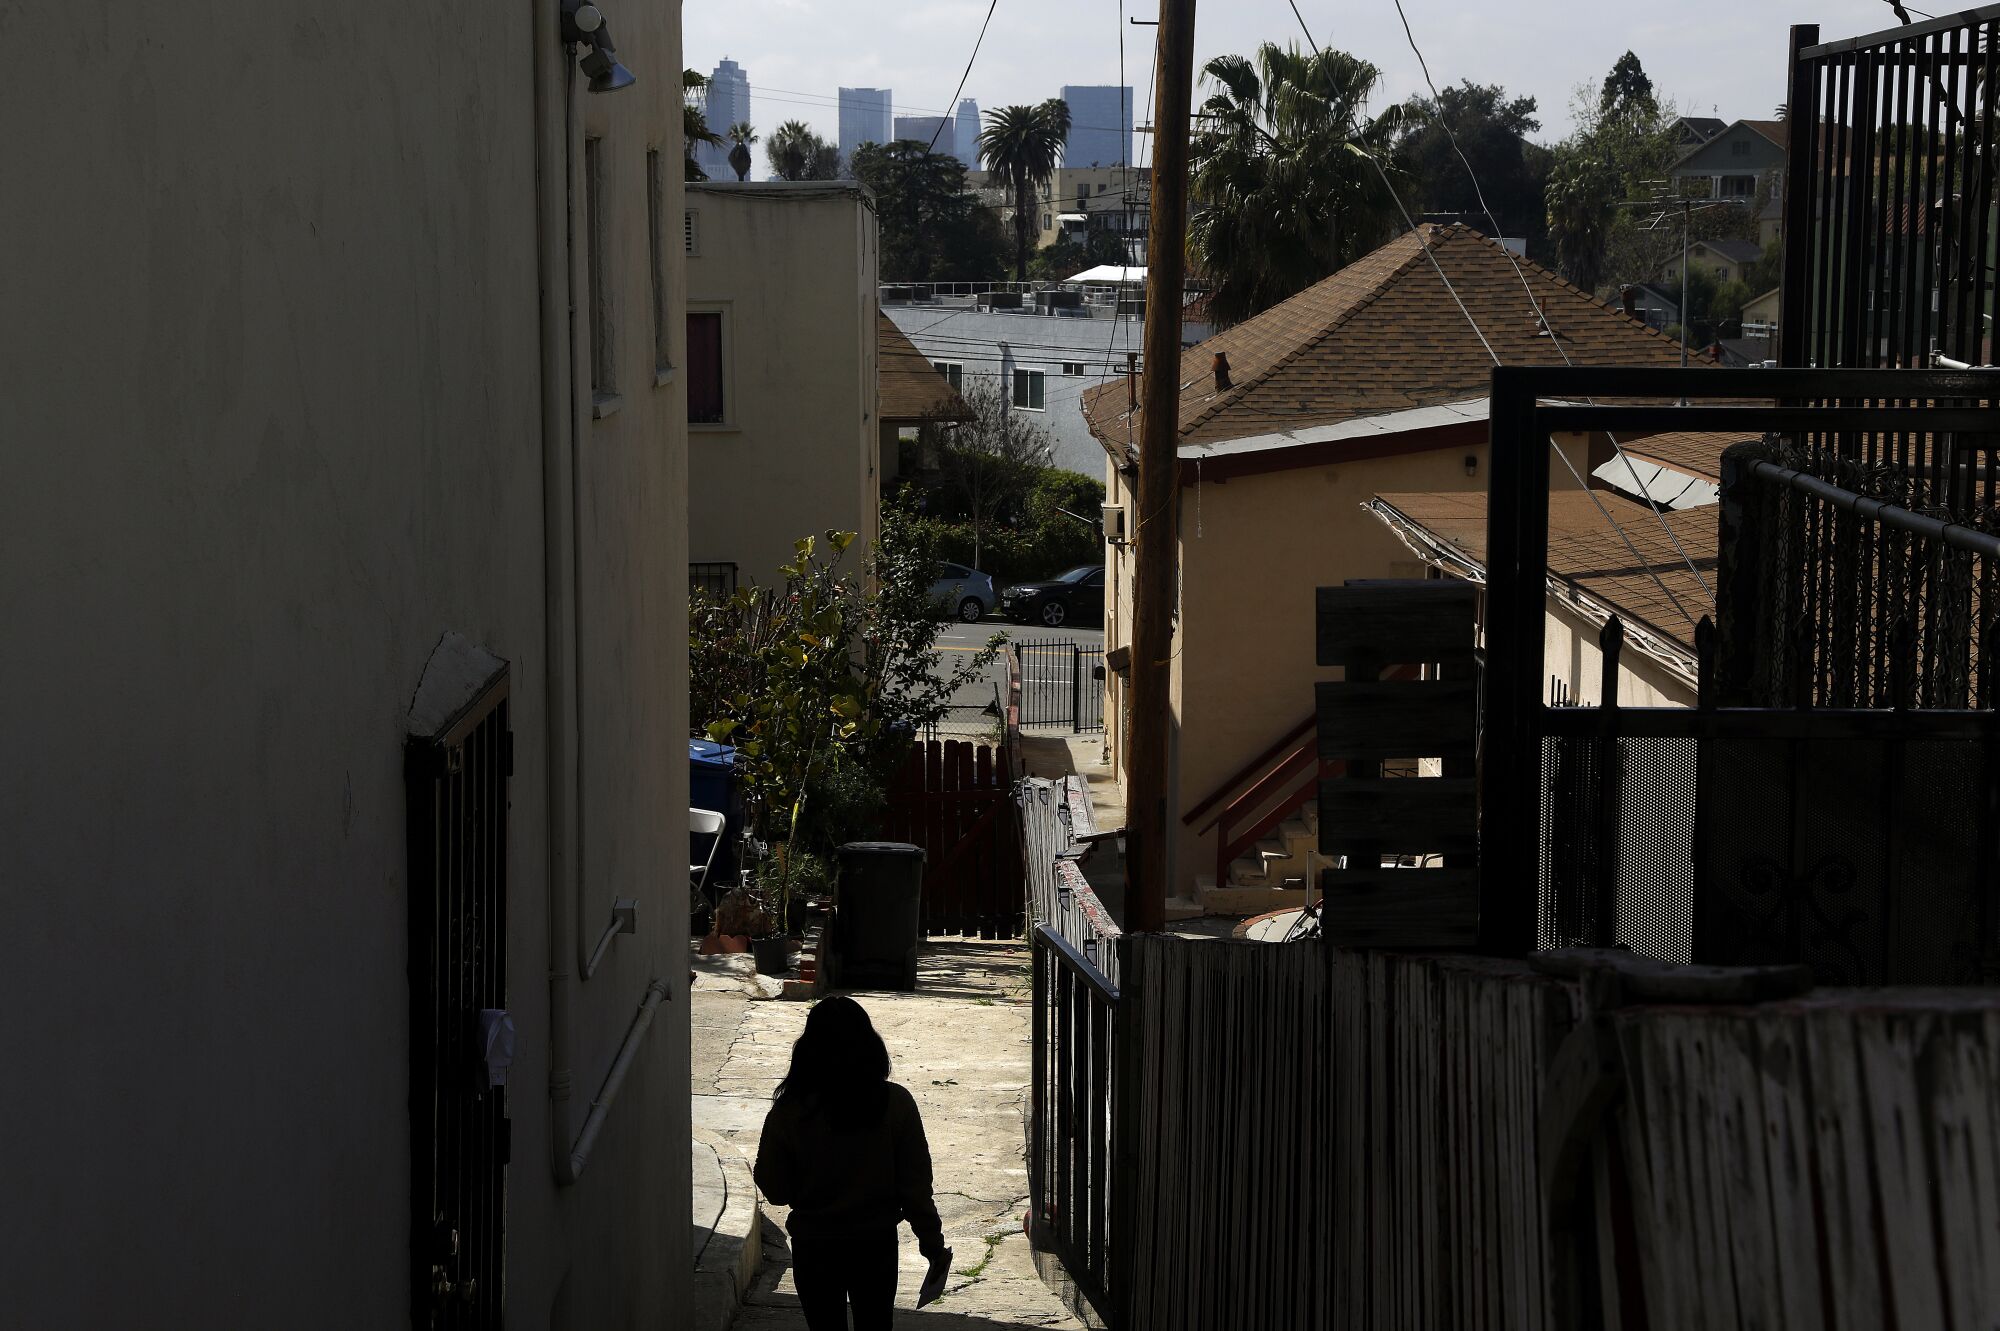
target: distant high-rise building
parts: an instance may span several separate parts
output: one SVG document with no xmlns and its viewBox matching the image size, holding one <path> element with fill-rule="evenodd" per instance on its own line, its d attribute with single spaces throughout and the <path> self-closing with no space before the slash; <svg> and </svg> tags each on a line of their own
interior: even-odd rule
<svg viewBox="0 0 2000 1331">
<path fill-rule="evenodd" d="M 955 154 L 968 169 L 979 168 L 979 137 L 981 130 L 980 112 L 976 100 L 969 98 L 960 100 L 955 114 L 953 131 Z"/>
<path fill-rule="evenodd" d="M 839 120 L 839 147 L 843 163 L 851 162 L 854 150 L 864 143 L 886 144 L 892 141 L 891 89 L 840 87 L 838 94 Z"/>
<path fill-rule="evenodd" d="M 730 126 L 751 120 L 751 99 L 747 73 L 733 60 L 725 58 L 719 62 L 710 76 L 705 95 L 704 115 L 709 129 L 717 135 L 725 135 Z M 696 152 L 696 161 L 712 180 L 734 180 L 734 171 L 728 166 L 729 142 L 718 145 L 703 145 Z"/>
<path fill-rule="evenodd" d="M 1071 123 L 1062 164 L 1067 167 L 1111 166 L 1130 163 L 1133 132 L 1133 91 L 1131 87 L 1101 86 L 1066 86 L 1061 89 L 1061 99 L 1070 107 Z"/>
<path fill-rule="evenodd" d="M 955 138 L 951 118 L 938 116 L 894 117 L 894 135 L 897 140 L 913 140 L 932 146 L 932 152 L 948 155 L 956 155 Z"/>
</svg>

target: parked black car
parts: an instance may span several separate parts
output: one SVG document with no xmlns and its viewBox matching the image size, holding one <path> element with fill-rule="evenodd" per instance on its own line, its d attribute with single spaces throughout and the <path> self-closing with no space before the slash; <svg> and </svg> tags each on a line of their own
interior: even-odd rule
<svg viewBox="0 0 2000 1331">
<path fill-rule="evenodd" d="M 1017 623 L 1036 622 L 1053 628 L 1070 622 L 1099 623 L 1103 617 L 1105 569 L 1102 564 L 1075 567 L 1050 580 L 1014 585 L 1001 594 L 1000 610 L 1005 617 Z"/>
</svg>

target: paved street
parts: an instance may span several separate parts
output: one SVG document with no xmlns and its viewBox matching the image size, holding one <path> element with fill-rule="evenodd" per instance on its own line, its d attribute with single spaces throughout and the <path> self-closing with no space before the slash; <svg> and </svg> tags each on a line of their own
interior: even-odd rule
<svg viewBox="0 0 2000 1331">
<path fill-rule="evenodd" d="M 925 1266 L 907 1229 L 903 1230 L 897 1324 L 941 1331 L 993 1331 L 1015 1327 L 1076 1328 L 1076 1324 L 1034 1270 L 1021 1222 L 1027 1205 L 1024 1116 L 1029 1076 L 1029 950 L 1019 943 L 939 942 L 924 947 L 916 993 L 856 992 L 890 1049 L 894 1078 L 912 1091 L 922 1111 L 934 1162 L 936 1197 L 954 1259 L 952 1278 L 941 1301 L 919 1313 L 912 1308 Z M 752 1000 L 744 990 L 713 981 L 707 971 L 691 996 L 693 1117 L 697 1135 L 744 1160 L 753 1160 L 764 1114 L 810 1007 L 804 1002 Z M 787 1210 L 765 1204 L 766 1263 L 734 1323 L 736 1331 L 790 1331 L 802 1327 L 781 1226 Z"/>
</svg>

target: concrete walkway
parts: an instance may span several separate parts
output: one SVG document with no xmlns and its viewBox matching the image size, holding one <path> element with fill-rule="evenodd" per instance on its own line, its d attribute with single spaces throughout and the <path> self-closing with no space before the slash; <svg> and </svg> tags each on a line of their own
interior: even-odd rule
<svg viewBox="0 0 2000 1331">
<path fill-rule="evenodd" d="M 1030 956 L 1025 943 L 940 942 L 924 949 L 917 993 L 855 992 L 890 1048 L 894 1078 L 911 1090 L 923 1111 L 947 1243 L 955 1250 L 954 1273 L 943 1299 L 920 1312 L 911 1310 L 925 1266 L 905 1226 L 897 1326 L 924 1331 L 992 1331 L 1012 1327 L 1078 1328 L 1035 1271 L 1021 1224 L 1027 1203 L 1024 1114 L 1030 1076 Z M 693 1117 L 697 1136 L 731 1159 L 733 1176 L 754 1158 L 762 1120 L 808 1011 L 807 1003 L 758 1000 L 741 984 L 712 983 L 706 973 L 691 996 Z M 760 1201 L 766 1259 L 733 1324 L 740 1331 L 804 1328 L 791 1281 L 782 1224 L 786 1210 Z"/>
</svg>

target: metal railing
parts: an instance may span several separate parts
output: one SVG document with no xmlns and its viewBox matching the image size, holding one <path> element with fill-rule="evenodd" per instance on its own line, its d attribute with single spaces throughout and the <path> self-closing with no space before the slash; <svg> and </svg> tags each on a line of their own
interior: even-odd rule
<svg viewBox="0 0 2000 1331">
<path fill-rule="evenodd" d="M 1021 726 L 1026 727 L 1068 727 L 1072 733 L 1098 732 L 1104 730 L 1104 652 L 1102 647 L 1088 647 L 1069 641 L 1032 641 L 1013 644 L 1021 680 Z"/>
<path fill-rule="evenodd" d="M 1794 26 L 1788 103 L 1781 358 L 1787 366 L 1919 367 L 1939 353 L 1966 364 L 1990 363 L 1996 245 L 1995 98 L 2000 77 L 2000 4 L 1834 42 L 1820 43 L 1817 25 Z"/>
<path fill-rule="evenodd" d="M 726 597 L 732 595 L 738 588 L 738 565 L 734 562 L 694 562 L 689 565 L 691 587 L 714 595 Z"/>
<path fill-rule="evenodd" d="M 1068 1284 L 1095 1313 L 1099 1324 L 1119 1325 L 1113 1304 L 1117 1294 L 1112 1255 L 1115 1224 L 1111 1192 L 1119 1177 L 1111 1162 L 1114 1104 L 1113 1047 L 1118 1031 L 1119 989 L 1053 928 L 1038 923 L 1033 934 L 1032 1102 L 1029 1115 L 1030 1238 L 1036 1249 L 1059 1260 L 1059 1269 L 1043 1262 L 1044 1273 Z"/>
</svg>

